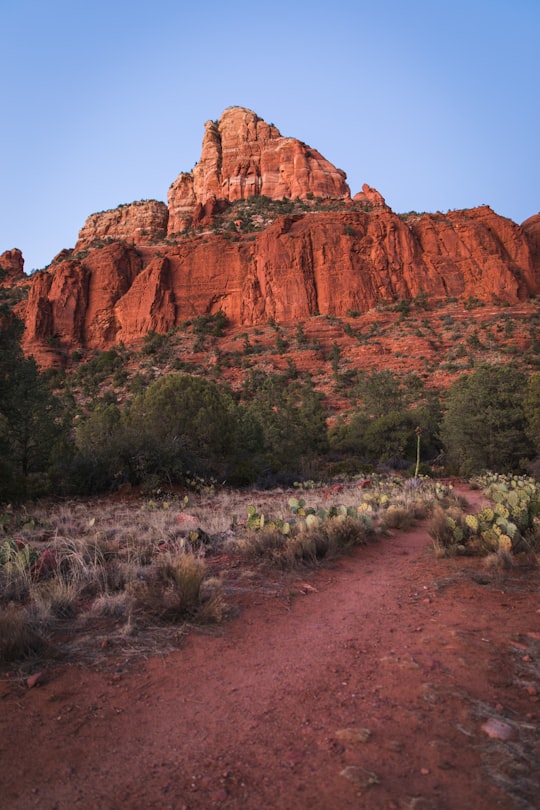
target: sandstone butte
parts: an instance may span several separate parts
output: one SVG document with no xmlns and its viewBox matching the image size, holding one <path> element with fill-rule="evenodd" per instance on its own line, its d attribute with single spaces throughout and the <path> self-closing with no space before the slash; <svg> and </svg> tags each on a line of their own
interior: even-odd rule
<svg viewBox="0 0 540 810">
<path fill-rule="evenodd" d="M 352 198 L 344 173 L 303 142 L 286 137 L 246 108 L 230 107 L 217 122 L 206 122 L 200 160 L 191 172 L 180 174 L 170 187 L 167 204 L 153 200 L 140 201 L 87 217 L 74 250 L 62 250 L 47 268 L 30 276 L 28 301 L 18 304 L 18 313 L 25 323 L 24 346 L 43 366 L 55 362 L 55 352 L 78 348 L 103 349 L 122 342 L 129 347 L 152 331 L 164 333 L 193 316 L 223 311 L 235 326 L 249 326 L 269 321 L 291 322 L 319 314 L 341 316 L 352 310 L 363 313 L 375 307 L 424 294 L 435 300 L 451 297 L 515 303 L 540 293 L 540 213 L 519 225 L 484 206 L 468 210 L 400 216 L 389 209 L 380 193 L 367 184 Z M 241 223 L 228 222 L 228 229 L 214 227 L 218 217 L 241 201 L 297 199 L 305 203 L 301 212 L 275 217 L 255 233 L 242 232 Z M 0 256 L 0 265 L 6 272 L 2 283 L 20 283 L 24 265 L 19 250 L 10 250 Z"/>
</svg>

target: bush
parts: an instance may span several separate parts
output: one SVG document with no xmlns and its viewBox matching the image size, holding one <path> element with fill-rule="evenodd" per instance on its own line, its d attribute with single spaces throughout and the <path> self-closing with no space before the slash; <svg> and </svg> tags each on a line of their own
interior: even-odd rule
<svg viewBox="0 0 540 810">
<path fill-rule="evenodd" d="M 343 516 L 337 516 L 320 522 L 314 521 L 315 525 L 298 527 L 294 532 L 285 534 L 274 526 L 250 533 L 238 546 L 243 555 L 265 561 L 283 570 L 288 570 L 303 565 L 312 565 L 366 543 L 369 536 L 369 530 L 365 522 L 354 518 Z"/>
<path fill-rule="evenodd" d="M 218 593 L 204 594 L 203 585 L 206 574 L 206 567 L 203 561 L 192 554 L 183 554 L 176 557 L 170 557 L 156 563 L 142 581 L 134 581 L 128 589 L 135 614 L 159 622 L 176 623 L 188 620 L 200 620 L 203 615 L 206 620 L 221 618 L 222 602 Z"/>
<path fill-rule="evenodd" d="M 505 365 L 484 365 L 476 369 L 471 375 L 461 377 L 450 387 L 446 400 L 446 412 L 442 421 L 441 434 L 450 462 L 459 473 L 469 476 L 487 469 L 499 472 L 519 470 L 523 461 L 531 456 L 531 447 L 526 434 L 527 425 L 524 408 L 524 396 L 526 388 L 526 377 L 516 367 Z"/>
<path fill-rule="evenodd" d="M 6 663 L 41 653 L 46 646 L 46 642 L 42 635 L 34 628 L 29 611 L 23 607 L 19 607 L 13 604 L 9 604 L 0 611 L 0 663 Z"/>
</svg>

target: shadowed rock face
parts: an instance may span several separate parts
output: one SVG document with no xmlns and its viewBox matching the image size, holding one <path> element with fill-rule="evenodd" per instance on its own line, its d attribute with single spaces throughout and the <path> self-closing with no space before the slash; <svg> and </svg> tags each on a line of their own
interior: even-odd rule
<svg viewBox="0 0 540 810">
<path fill-rule="evenodd" d="M 433 299 L 470 297 L 516 303 L 540 292 L 540 214 L 520 226 L 484 207 L 469 210 L 401 217 L 392 212 L 379 192 L 367 185 L 352 200 L 343 173 L 302 142 L 281 136 L 277 129 L 241 107 L 226 109 L 219 121 L 206 123 L 201 159 L 192 172 L 181 174 L 171 186 L 168 207 L 156 201 L 145 201 L 90 216 L 80 233 L 75 253 L 63 250 L 48 269 L 31 277 L 28 301 L 19 311 L 26 323 L 24 348 L 44 365 L 50 364 L 52 337 L 68 350 L 79 346 L 101 349 L 120 342 L 130 345 L 151 331 L 166 332 L 194 315 L 222 310 L 235 325 L 254 325 L 268 320 L 293 321 L 317 314 L 343 316 L 350 310 L 365 312 L 377 305 L 426 294 Z M 262 195 L 272 200 L 320 198 L 338 202 L 336 210 L 314 210 L 280 217 L 256 234 L 213 233 L 208 227 L 233 203 Z M 18 250 L 0 256 L 0 266 L 8 265 L 15 274 L 23 261 Z M 203 231 L 196 236 L 174 240 L 173 235 L 197 224 Z"/>
<path fill-rule="evenodd" d="M 536 281 L 536 290 L 540 289 L 540 213 L 529 218 L 521 224 L 527 240 L 530 250 L 532 263 Z"/>
</svg>

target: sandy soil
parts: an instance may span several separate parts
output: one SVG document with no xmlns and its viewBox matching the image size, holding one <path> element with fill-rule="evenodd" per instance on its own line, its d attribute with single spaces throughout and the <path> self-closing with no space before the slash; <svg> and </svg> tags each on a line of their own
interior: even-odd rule
<svg viewBox="0 0 540 810">
<path fill-rule="evenodd" d="M 53 665 L 33 689 L 17 678 L 3 678 L 0 687 L 0 805 L 6 810 L 91 808 L 95 810 L 186 808 L 346 810 L 352 808 L 439 810 L 538 808 L 540 799 L 539 684 L 540 640 L 540 571 L 524 564 L 508 571 L 489 569 L 481 560 L 436 560 L 424 526 L 407 533 L 397 533 L 313 573 L 268 579 L 265 588 L 238 575 L 229 597 L 236 607 L 236 616 L 216 629 L 189 632 L 178 650 L 159 657 L 132 660 L 118 652 L 95 665 Z"/>
</svg>

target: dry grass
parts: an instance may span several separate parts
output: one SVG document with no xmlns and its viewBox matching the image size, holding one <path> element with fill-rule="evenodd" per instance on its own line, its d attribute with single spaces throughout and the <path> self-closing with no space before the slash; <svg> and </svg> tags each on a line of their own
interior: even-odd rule
<svg viewBox="0 0 540 810">
<path fill-rule="evenodd" d="M 334 517 L 310 528 L 304 527 L 287 535 L 272 527 L 248 534 L 236 544 L 237 551 L 248 559 L 259 559 L 283 570 L 288 570 L 305 564 L 315 564 L 366 543 L 370 533 L 364 521 L 348 517 Z"/>
<path fill-rule="evenodd" d="M 428 533 L 432 539 L 435 552 L 438 557 L 449 556 L 457 553 L 460 543 L 459 530 L 464 533 L 465 532 L 464 523 L 465 516 L 459 507 L 452 507 L 445 509 L 440 506 L 436 506 L 433 510 L 428 526 Z"/>
<path fill-rule="evenodd" d="M 484 567 L 489 570 L 497 571 L 512 570 L 515 566 L 515 561 L 513 556 L 508 550 L 497 550 L 499 551 L 488 554 L 483 560 Z"/>
<path fill-rule="evenodd" d="M 0 611 L 0 663 L 9 663 L 30 656 L 42 653 L 46 647 L 46 641 L 44 636 L 36 627 L 30 612 L 27 608 L 10 603 Z"/>
<path fill-rule="evenodd" d="M 352 483 L 333 487 L 264 491 L 216 491 L 190 495 L 189 502 L 171 495 L 169 500 L 97 500 L 33 506 L 16 513 L 10 510 L 3 536 L 16 537 L 36 555 L 42 555 L 37 565 L 0 564 L 0 607 L 5 615 L 0 646 L 12 660 L 39 646 L 42 635 L 69 637 L 71 629 L 77 629 L 77 650 L 83 637 L 96 646 L 98 637 L 148 637 L 149 627 L 161 638 L 159 624 L 181 633 L 181 624 L 220 621 L 227 611 L 222 589 L 223 577 L 216 578 L 220 564 L 225 575 L 233 563 L 250 560 L 284 570 L 318 563 L 366 542 L 375 525 L 403 525 L 402 513 L 419 517 L 430 504 L 430 484 L 425 482 L 390 482 L 380 479 L 365 492 Z M 292 495 L 305 500 L 306 505 L 328 517 L 307 527 L 305 520 L 293 514 L 288 502 Z M 248 506 L 266 518 L 263 530 L 248 529 Z M 352 507 L 356 517 L 346 516 L 342 507 Z M 289 520 L 290 532 L 284 535 L 279 528 Z M 330 519 L 337 506 L 342 513 Z"/>
<path fill-rule="evenodd" d="M 404 530 L 411 528 L 415 521 L 418 512 L 412 507 L 399 506 L 395 505 L 391 505 L 386 511 L 382 517 L 380 525 L 383 531 L 387 531 L 391 529 Z"/>
<path fill-rule="evenodd" d="M 205 620 L 210 620 L 212 611 L 208 603 L 213 601 L 214 593 L 209 596 L 203 592 L 203 584 L 206 574 L 206 568 L 204 561 L 192 554 L 188 553 L 177 557 L 168 556 L 157 561 L 145 574 L 144 579 L 130 583 L 128 590 L 134 615 L 144 620 L 149 618 L 154 621 L 170 623 L 176 623 L 188 620 L 193 621 L 205 616 Z"/>
</svg>

